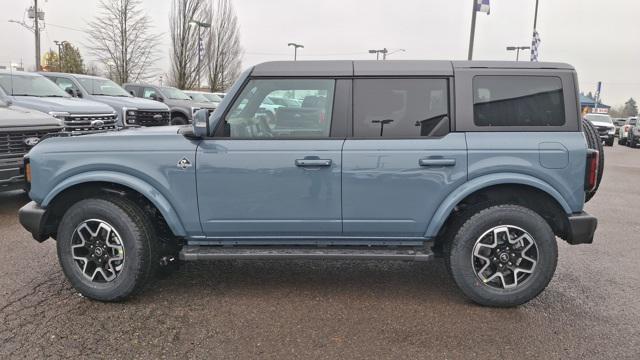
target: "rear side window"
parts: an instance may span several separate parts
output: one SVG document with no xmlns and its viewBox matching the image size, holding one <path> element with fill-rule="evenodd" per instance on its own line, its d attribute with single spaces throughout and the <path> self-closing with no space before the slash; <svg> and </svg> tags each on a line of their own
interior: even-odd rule
<svg viewBox="0 0 640 360">
<path fill-rule="evenodd" d="M 355 79 L 354 84 L 354 137 L 367 138 L 410 138 L 436 136 L 444 136 L 449 132 L 448 99 L 448 81 L 444 79 Z"/>
<path fill-rule="evenodd" d="M 482 127 L 498 126 L 502 127 L 563 126 L 565 122 L 565 112 L 561 78 L 556 77 L 530 76 L 477 76 L 473 78 L 474 112 L 474 125 Z"/>
</svg>

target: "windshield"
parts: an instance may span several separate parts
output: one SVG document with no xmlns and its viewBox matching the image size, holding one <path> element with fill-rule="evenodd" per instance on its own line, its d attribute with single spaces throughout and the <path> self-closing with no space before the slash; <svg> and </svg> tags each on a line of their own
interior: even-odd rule
<svg viewBox="0 0 640 360">
<path fill-rule="evenodd" d="M 106 79 L 94 78 L 89 78 L 77 77 L 82 86 L 86 91 L 92 95 L 103 95 L 107 96 L 128 97 L 132 96 L 125 90 L 114 82 L 110 80 Z"/>
<path fill-rule="evenodd" d="M 199 93 L 191 93 L 193 92 L 187 94 L 195 101 L 200 102 L 211 102 L 206 97 Z"/>
<path fill-rule="evenodd" d="M 191 98 L 183 92 L 181 90 L 171 87 L 162 87 L 162 91 L 166 96 L 167 98 L 177 100 L 191 100 Z"/>
<path fill-rule="evenodd" d="M 215 94 L 211 93 L 203 93 L 201 95 L 208 99 L 211 103 L 212 102 L 218 103 L 222 101 L 222 98 Z"/>
<path fill-rule="evenodd" d="M 584 117 L 586 117 L 586 119 L 592 122 L 606 122 L 612 124 L 612 119 L 609 115 L 593 114 L 588 114 Z"/>
<path fill-rule="evenodd" d="M 25 75 L 2 73 L 0 76 L 0 85 L 7 94 L 15 96 L 57 97 L 71 97 L 66 93 L 50 80 L 40 75 Z"/>
</svg>

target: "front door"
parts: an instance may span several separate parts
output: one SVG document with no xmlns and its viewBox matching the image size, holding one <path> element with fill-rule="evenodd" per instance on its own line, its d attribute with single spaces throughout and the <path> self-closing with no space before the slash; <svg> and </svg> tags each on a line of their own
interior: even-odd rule
<svg viewBox="0 0 640 360">
<path fill-rule="evenodd" d="M 465 133 L 450 133 L 449 79 L 420 78 L 412 79 L 354 79 L 353 126 L 353 137 L 346 141 L 343 150 L 343 227 L 345 236 L 372 236 L 398 239 L 424 236 L 431 218 L 444 198 L 467 179 L 467 159 Z"/>
<path fill-rule="evenodd" d="M 196 162 L 199 209 L 203 231 L 207 237 L 244 240 L 260 238 L 269 243 L 290 237 L 306 237 L 339 236 L 342 230 L 341 207 L 341 152 L 344 139 L 332 124 L 338 116 L 334 107 L 334 94 L 336 90 L 336 79 L 252 79 L 245 85 L 244 89 L 225 115 L 224 125 L 214 138 L 203 141 L 198 148 Z M 276 107 L 270 97 L 286 100 Z"/>
</svg>

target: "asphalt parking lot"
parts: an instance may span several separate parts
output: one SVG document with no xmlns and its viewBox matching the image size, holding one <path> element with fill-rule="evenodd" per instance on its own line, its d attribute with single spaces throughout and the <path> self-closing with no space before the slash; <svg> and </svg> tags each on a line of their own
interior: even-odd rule
<svg viewBox="0 0 640 360">
<path fill-rule="evenodd" d="M 73 291 L 60 271 L 53 240 L 38 245 L 18 224 L 16 210 L 29 199 L 21 192 L 0 193 L 0 358 L 249 358 L 341 358 L 528 359 L 639 359 L 640 352 L 640 149 L 631 149 L 617 145 L 606 149 L 605 175 L 599 192 L 586 209 L 600 219 L 594 245 L 570 246 L 561 241 L 559 263 L 555 276 L 547 290 L 527 305 L 512 309 L 493 309 L 476 306 L 465 299 L 449 278 L 441 260 L 425 263 L 379 262 L 265 262 L 233 261 L 187 264 L 177 272 L 155 281 L 146 292 L 124 303 L 104 304 L 83 298 Z"/>
</svg>

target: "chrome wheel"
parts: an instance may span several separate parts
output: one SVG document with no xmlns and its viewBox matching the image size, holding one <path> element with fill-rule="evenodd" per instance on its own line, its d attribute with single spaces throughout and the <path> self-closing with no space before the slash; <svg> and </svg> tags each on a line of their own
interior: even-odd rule
<svg viewBox="0 0 640 360">
<path fill-rule="evenodd" d="M 538 260 L 538 249 L 534 238 L 524 230 L 518 227 L 509 225 L 501 225 L 488 230 L 477 239 L 474 246 L 471 261 L 476 275 L 482 282 L 491 287 L 501 289 L 515 288 L 528 280 L 535 270 Z"/>
<path fill-rule="evenodd" d="M 124 245 L 120 236 L 114 228 L 109 224 L 101 220 L 91 219 L 82 222 L 75 229 L 72 235 L 71 250 L 73 259 L 78 268 L 87 279 L 93 282 L 97 282 L 104 283 L 113 281 L 119 275 L 123 268 L 125 259 Z"/>
</svg>

